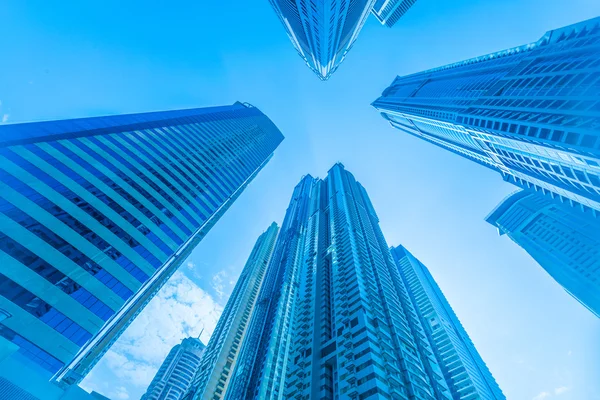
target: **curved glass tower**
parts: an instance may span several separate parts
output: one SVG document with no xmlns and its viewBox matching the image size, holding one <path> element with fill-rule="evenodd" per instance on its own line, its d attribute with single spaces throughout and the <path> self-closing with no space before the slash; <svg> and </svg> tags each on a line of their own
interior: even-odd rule
<svg viewBox="0 0 600 400">
<path fill-rule="evenodd" d="M 496 227 L 501 235 L 506 235 L 531 255 L 565 290 L 600 318 L 600 217 L 588 217 L 567 205 L 554 202 L 538 193 L 519 191 L 509 196 L 496 207 L 485 220 Z"/>
<path fill-rule="evenodd" d="M 256 108 L 248 104 L 237 103 L 228 106 L 0 126 L 0 308 L 11 316 L 0 321 L 0 343 L 10 343 L 19 349 L 14 355 L 43 370 L 63 384 L 77 383 L 121 334 L 268 161 L 283 137 L 274 124 Z"/>
<path fill-rule="evenodd" d="M 548 32 L 536 42 L 410 75 L 396 78 L 373 105 L 392 126 L 500 172 L 505 180 L 528 190 L 538 191 L 591 212 L 600 212 L 600 17 Z"/>
<path fill-rule="evenodd" d="M 416 300 L 411 297 L 410 287 L 395 263 L 380 229 L 376 213 L 365 190 L 341 164 L 335 164 L 324 180 L 305 176 L 294 190 L 241 351 L 224 397 L 229 400 L 244 399 L 341 399 L 423 399 L 450 400 L 454 398 L 428 336 Z"/>
<path fill-rule="evenodd" d="M 356 40 L 376 0 L 356 0 L 348 1 L 326 0 L 269 0 L 284 27 L 294 47 L 310 69 L 314 71 L 321 80 L 327 80 L 335 71 L 344 59 Z"/>
</svg>

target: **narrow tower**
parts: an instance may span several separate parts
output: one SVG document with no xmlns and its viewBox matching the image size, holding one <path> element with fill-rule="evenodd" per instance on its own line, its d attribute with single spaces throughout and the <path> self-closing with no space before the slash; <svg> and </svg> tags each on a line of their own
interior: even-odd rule
<svg viewBox="0 0 600 400">
<path fill-rule="evenodd" d="M 239 349 L 245 340 L 248 323 L 253 314 L 256 304 L 256 300 L 264 279 L 266 269 L 271 257 L 279 228 L 274 222 L 258 239 L 221 316 L 212 334 L 197 374 L 186 398 L 197 400 L 220 400 L 227 390 L 232 372 L 236 365 Z"/>
<path fill-rule="evenodd" d="M 453 400 L 479 399 L 484 400 L 504 400 L 505 397 L 439 287 L 426 267 L 402 246 L 391 248 L 391 253 L 411 298 L 415 305 L 415 309 L 434 351 L 435 355 L 442 370 L 447 384 L 451 391 Z"/>
<path fill-rule="evenodd" d="M 180 400 L 190 387 L 194 376 L 199 367 L 205 348 L 204 344 L 197 338 L 186 338 L 179 344 L 173 347 L 162 364 L 141 400 Z"/>
</svg>

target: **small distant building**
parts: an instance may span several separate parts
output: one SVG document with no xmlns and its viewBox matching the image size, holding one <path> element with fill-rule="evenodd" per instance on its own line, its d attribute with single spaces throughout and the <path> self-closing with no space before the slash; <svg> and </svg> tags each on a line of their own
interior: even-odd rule
<svg viewBox="0 0 600 400">
<path fill-rule="evenodd" d="M 198 338 L 186 338 L 179 344 L 173 347 L 159 369 L 146 392 L 142 397 L 142 400 L 178 400 L 182 398 L 189 388 L 198 369 L 204 352 L 205 346 Z"/>
</svg>

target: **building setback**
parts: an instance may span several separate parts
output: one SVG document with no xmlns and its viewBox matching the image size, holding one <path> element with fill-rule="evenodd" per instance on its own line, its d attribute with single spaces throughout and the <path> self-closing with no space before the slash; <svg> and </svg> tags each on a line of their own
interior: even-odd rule
<svg viewBox="0 0 600 400">
<path fill-rule="evenodd" d="M 0 321 L 0 342 L 18 346 L 15 354 L 64 384 L 78 383 L 138 314 L 268 161 L 283 137 L 274 124 L 256 108 L 248 104 L 237 103 L 227 106 L 0 126 L 0 307 L 9 317 Z"/>
<path fill-rule="evenodd" d="M 392 257 L 397 266 L 403 281 L 415 305 L 415 309 L 434 351 L 454 400 L 472 399 L 491 400 L 505 399 L 504 395 L 461 324 L 441 290 L 425 266 L 402 246 L 391 248 Z"/>
<path fill-rule="evenodd" d="M 409 398 L 451 400 L 452 396 L 407 287 L 391 255 L 378 223 L 378 218 L 365 190 L 341 164 L 336 164 L 323 180 L 305 176 L 294 190 L 239 356 L 224 398 L 228 400 L 243 399 L 370 399 Z"/>
<path fill-rule="evenodd" d="M 536 42 L 395 79 L 373 105 L 394 127 L 500 172 L 505 180 L 528 190 L 540 192 L 589 212 L 596 213 L 600 210 L 600 17 L 548 32 Z"/>
<path fill-rule="evenodd" d="M 310 69 L 314 71 L 321 80 L 327 80 L 335 71 L 344 59 L 356 40 L 376 0 L 359 0 L 347 1 L 325 0 L 269 0 L 288 35 L 294 47 Z"/>
<path fill-rule="evenodd" d="M 417 0 L 377 0 L 373 6 L 372 13 L 381 24 L 391 28 L 410 8 Z"/>
<path fill-rule="evenodd" d="M 173 347 L 162 364 L 141 400 L 177 400 L 182 399 L 192 383 L 195 374 L 198 370 L 205 347 L 203 343 L 197 338 L 186 338 L 181 343 Z"/>
<path fill-rule="evenodd" d="M 244 340 L 248 324 L 253 314 L 258 294 L 262 285 L 267 267 L 271 257 L 279 228 L 274 222 L 258 239 L 229 299 L 206 348 L 201 364 L 186 399 L 205 400 L 217 400 L 221 399 L 229 384 L 231 373 L 235 367 L 241 344 Z"/>
<path fill-rule="evenodd" d="M 505 234 L 512 240 L 530 254 L 564 289 L 596 315 L 600 318 L 600 217 L 595 218 L 587 216 L 567 205 L 554 202 L 538 193 L 519 191 L 506 198 L 495 208 L 485 220 L 496 227 L 501 235 Z"/>
</svg>

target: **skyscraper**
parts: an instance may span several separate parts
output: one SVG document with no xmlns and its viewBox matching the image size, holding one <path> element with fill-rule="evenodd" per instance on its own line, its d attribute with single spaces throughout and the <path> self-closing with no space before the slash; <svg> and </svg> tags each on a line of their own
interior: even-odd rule
<svg viewBox="0 0 600 400">
<path fill-rule="evenodd" d="M 240 353 L 224 399 L 244 399 L 387 399 L 392 398 L 453 399 L 417 311 L 416 305 L 391 255 L 378 223 L 378 218 L 365 190 L 341 164 L 335 164 L 323 181 L 306 175 L 294 190 Z"/>
<path fill-rule="evenodd" d="M 221 399 L 228 386 L 231 374 L 236 365 L 239 349 L 245 338 L 248 324 L 255 308 L 256 300 L 264 279 L 266 270 L 272 253 L 279 228 L 274 222 L 258 239 L 228 301 L 215 329 L 212 334 L 193 384 L 186 399 L 208 400 Z"/>
<path fill-rule="evenodd" d="M 391 253 L 410 296 L 415 305 L 415 309 L 434 351 L 454 400 L 471 399 L 493 400 L 506 399 L 502 392 L 437 284 L 426 267 L 402 246 L 391 248 Z"/>
<path fill-rule="evenodd" d="M 310 69 L 314 71 L 321 80 L 327 80 L 339 66 L 356 40 L 376 0 L 357 0 L 347 1 L 325 0 L 269 0 L 284 27 L 293 45 Z"/>
<path fill-rule="evenodd" d="M 77 383 L 120 335 L 267 162 L 283 137 L 274 124 L 256 108 L 248 104 L 236 103 L 228 106 L 0 126 L 0 307 L 11 316 L 0 322 L 0 340 L 20 347 L 17 355 L 38 366 L 63 384 Z"/>
<path fill-rule="evenodd" d="M 199 367 L 205 347 L 203 343 L 197 338 L 186 338 L 181 343 L 173 347 L 162 364 L 148 388 L 146 392 L 142 397 L 142 400 L 177 400 L 182 399 L 192 383 L 195 374 Z"/>
<path fill-rule="evenodd" d="M 377 0 L 373 6 L 372 13 L 383 26 L 392 27 L 410 8 L 417 0 Z"/>
<path fill-rule="evenodd" d="M 569 293 L 600 318 L 600 217 L 589 217 L 566 205 L 554 202 L 536 192 L 519 191 L 506 198 L 494 209 L 486 219 L 491 224 L 497 227 L 500 235 L 505 234 L 526 251 Z"/>
<path fill-rule="evenodd" d="M 600 210 L 600 17 L 548 32 L 536 42 L 395 79 L 372 105 L 395 127 L 500 172 L 505 180 L 526 189 L 538 191 L 586 210 Z"/>
</svg>

